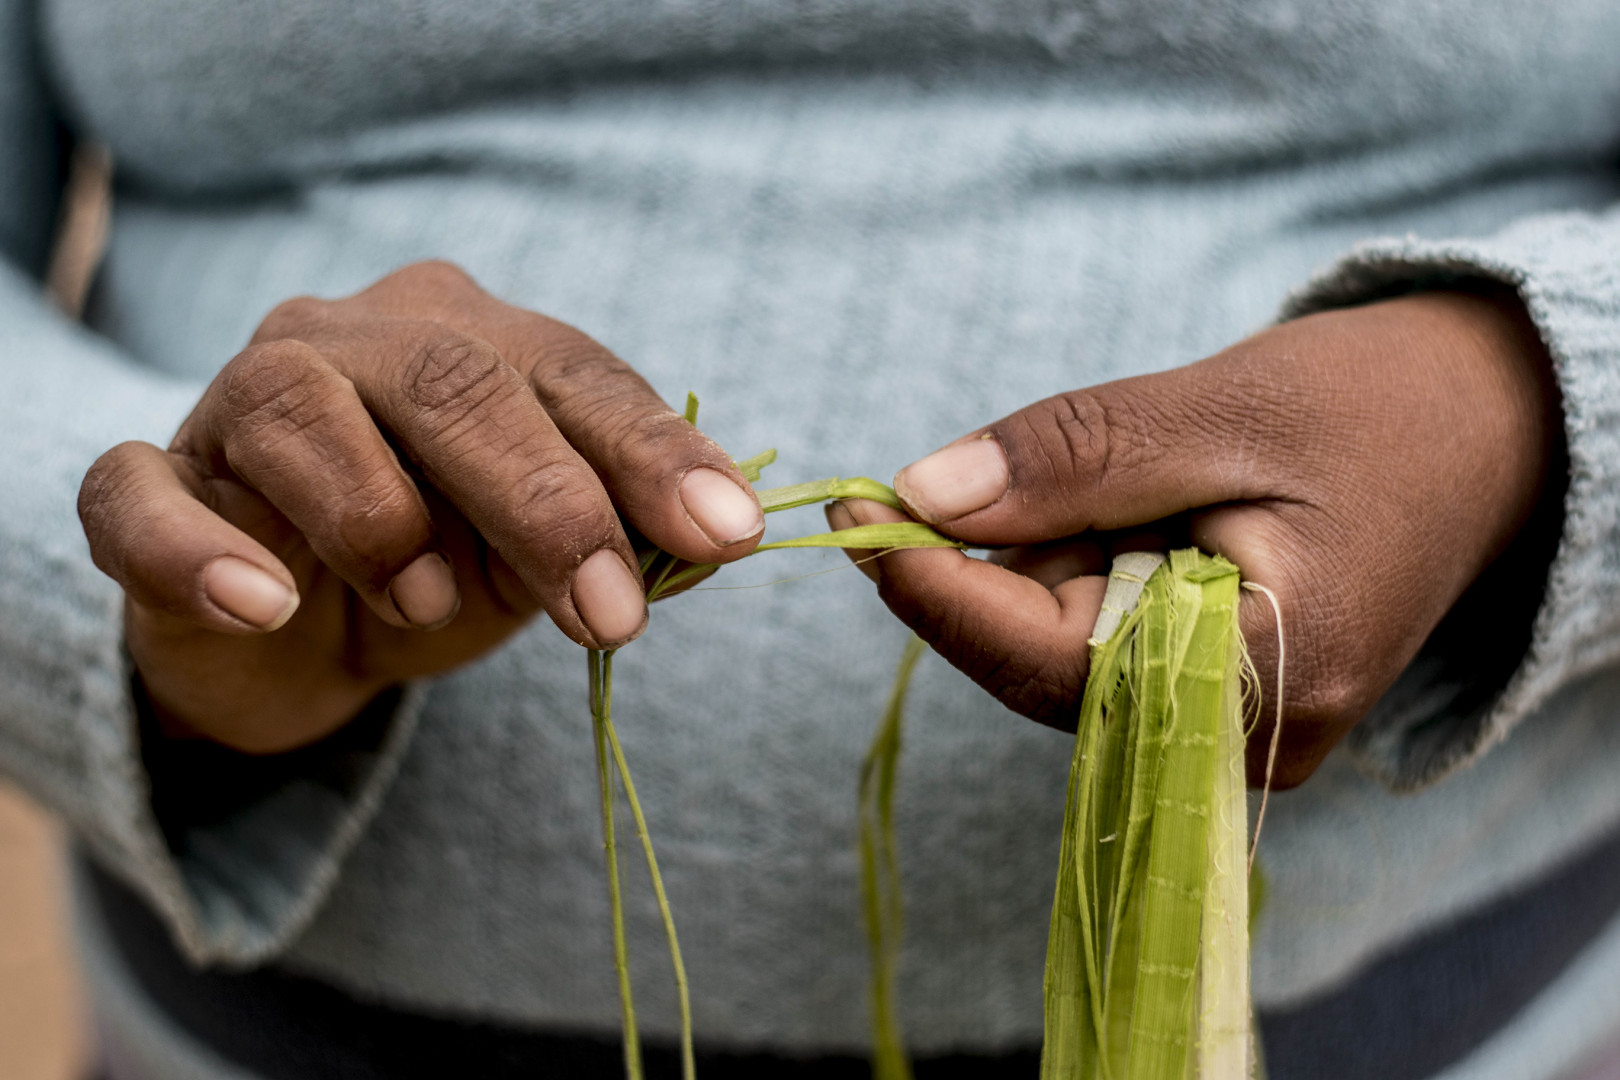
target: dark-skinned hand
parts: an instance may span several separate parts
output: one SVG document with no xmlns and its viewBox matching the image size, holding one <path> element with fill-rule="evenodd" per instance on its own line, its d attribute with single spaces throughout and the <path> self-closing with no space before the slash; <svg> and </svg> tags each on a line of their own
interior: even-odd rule
<svg viewBox="0 0 1620 1080">
<path fill-rule="evenodd" d="M 486 653 L 543 610 L 571 640 L 594 647 L 620 646 L 646 625 L 646 603 L 628 528 L 677 557 L 719 564 L 748 554 L 764 527 L 758 502 L 726 453 L 670 409 L 632 369 L 575 328 L 496 300 L 449 263 L 422 263 L 400 270 L 353 297 L 330 302 L 301 297 L 278 306 L 261 324 L 247 349 L 224 366 L 166 451 L 144 443 L 121 444 L 96 461 L 80 490 L 80 513 L 95 562 L 126 590 L 126 638 L 144 688 L 166 733 L 206 737 L 237 750 L 270 754 L 313 742 L 340 728 L 390 685 L 450 669 Z"/>
<path fill-rule="evenodd" d="M 893 485 L 912 515 L 963 541 L 999 548 L 988 561 L 945 549 L 899 551 L 863 564 L 894 614 L 1013 711 L 1072 730 L 1087 671 L 1087 639 L 1096 620 L 1111 555 L 1122 549 L 1191 543 L 1226 557 L 1278 597 L 1286 636 L 1284 715 L 1275 781 L 1282 788 L 1302 782 L 1396 679 L 1446 612 L 1523 528 L 1536 505 L 1559 444 L 1559 405 L 1545 348 L 1512 295 L 1435 291 L 1314 315 L 1272 327 L 1208 359 L 1179 369 L 1069 392 L 1034 403 L 901 470 Z M 1239 617 L 1267 699 L 1249 749 L 1250 781 L 1263 779 L 1277 664 L 1277 623 L 1266 599 L 1246 592 Z M 828 509 L 834 527 L 903 518 L 875 502 L 853 502 Z"/>
</svg>

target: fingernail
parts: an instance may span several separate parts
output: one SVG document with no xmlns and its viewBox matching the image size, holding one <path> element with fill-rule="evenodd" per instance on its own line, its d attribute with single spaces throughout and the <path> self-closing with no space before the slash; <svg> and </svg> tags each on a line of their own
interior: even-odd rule
<svg viewBox="0 0 1620 1080">
<path fill-rule="evenodd" d="M 860 525 L 903 522 L 907 518 L 902 512 L 872 500 L 861 498 L 847 498 L 831 505 L 840 509 L 848 515 L 851 525 Z"/>
<path fill-rule="evenodd" d="M 850 507 L 844 501 L 829 504 L 825 512 L 830 527 L 834 530 L 841 530 L 854 527 L 859 524 Z M 869 553 L 855 561 L 854 565 L 870 580 L 875 584 L 881 584 L 881 577 L 879 565 L 874 553 Z"/>
<path fill-rule="evenodd" d="M 680 482 L 679 495 L 686 512 L 710 540 L 718 546 L 725 547 L 757 535 L 764 529 L 763 513 L 757 501 L 725 475 L 714 469 L 700 467 L 692 469 Z"/>
<path fill-rule="evenodd" d="M 412 625 L 422 629 L 438 629 L 454 617 L 460 607 L 460 598 L 453 570 L 443 557 L 433 552 L 420 556 L 394 578 L 387 590 L 396 609 Z"/>
<path fill-rule="evenodd" d="M 622 644 L 637 634 L 646 621 L 647 609 L 642 586 L 618 555 L 611 550 L 603 549 L 590 556 L 577 571 L 572 591 L 575 607 L 596 640 L 606 647 Z"/>
<path fill-rule="evenodd" d="M 924 520 L 932 524 L 948 522 L 989 505 L 1001 497 L 1007 489 L 1010 473 L 1004 450 L 994 438 L 980 438 L 946 447 L 900 470 L 894 480 L 894 488 L 905 504 Z"/>
<path fill-rule="evenodd" d="M 209 563 L 204 572 L 204 589 L 211 601 L 223 610 L 242 621 L 266 631 L 275 630 L 284 624 L 297 609 L 299 599 L 297 593 L 263 570 L 241 559 L 230 556 L 222 556 Z"/>
</svg>

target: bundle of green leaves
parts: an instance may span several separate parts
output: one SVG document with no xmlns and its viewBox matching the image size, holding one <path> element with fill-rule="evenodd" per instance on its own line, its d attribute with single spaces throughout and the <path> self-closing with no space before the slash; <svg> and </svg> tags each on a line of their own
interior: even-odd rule
<svg viewBox="0 0 1620 1080">
<path fill-rule="evenodd" d="M 1116 559 L 1091 647 L 1090 675 L 1079 714 L 1046 963 L 1043 1080 L 1242 1080 L 1257 1074 L 1248 985 L 1249 892 L 1244 774 L 1244 698 L 1253 676 L 1238 628 L 1239 571 L 1225 560 L 1190 548 L 1165 555 L 1132 552 Z M 873 1066 L 875 1080 L 911 1080 L 893 997 L 903 913 L 893 811 L 906 687 L 925 646 L 914 637 L 902 657 L 894 688 L 860 772 L 860 848 L 863 916 L 871 950 Z M 589 653 L 590 690 L 627 1077 L 640 1080 L 643 1074 L 629 972 L 616 839 L 615 788 L 623 789 L 640 839 L 669 944 L 679 1001 L 683 1078 L 695 1077 L 690 1007 L 678 937 L 643 814 L 612 719 L 612 652 Z M 884 552 L 903 548 L 964 546 L 919 522 L 861 526 L 761 544 L 754 551 L 830 546 Z M 765 513 L 837 499 L 866 497 L 899 508 L 893 489 L 872 480 L 835 478 L 758 491 Z M 669 595 L 716 571 L 652 550 L 642 561 L 650 601 Z M 769 452 L 736 464 L 752 483 L 776 457 Z M 695 424 L 698 402 L 689 394 L 686 415 Z"/>
<path fill-rule="evenodd" d="M 695 1077 L 690 1003 L 684 964 L 671 911 L 644 816 L 612 718 L 612 672 L 614 651 L 589 651 L 589 697 L 596 754 L 617 982 L 620 996 L 626 1073 L 630 1080 L 643 1080 L 643 1067 L 630 976 L 628 948 L 624 922 L 615 814 L 616 790 L 623 790 L 643 851 L 668 942 L 680 1013 L 682 1070 L 685 1080 Z M 862 526 L 759 544 L 750 556 L 773 550 L 819 547 L 887 551 L 903 548 L 964 546 L 919 522 Z M 867 498 L 898 508 L 900 502 L 891 488 L 869 478 L 834 478 L 757 491 L 763 512 L 768 513 L 844 498 Z M 893 856 L 892 801 L 895 756 L 898 752 L 898 703 L 891 708 L 892 745 L 886 759 L 881 825 L 891 898 L 880 905 L 884 927 L 891 928 L 887 939 L 874 938 L 874 953 L 884 971 L 891 972 L 898 941 L 898 869 Z M 649 603 L 670 595 L 717 571 L 715 564 L 688 564 L 655 548 L 643 556 L 641 566 Z M 879 1001 L 874 1008 L 880 1045 L 888 1047 L 887 1058 L 904 1064 L 904 1054 L 894 1027 L 890 979 L 880 973 L 874 977 Z M 776 451 L 771 450 L 735 464 L 751 484 L 760 481 L 762 469 L 776 461 Z M 696 424 L 698 401 L 689 393 L 685 413 L 687 421 Z M 873 877 L 864 887 L 872 891 L 881 887 Z M 880 935 L 882 930 L 869 920 L 869 933 Z M 913 652 L 905 668 L 907 675 L 918 654 Z"/>
<path fill-rule="evenodd" d="M 1044 1080 L 1241 1080 L 1255 1073 L 1249 994 L 1249 909 L 1243 703 L 1247 661 L 1237 623 L 1238 569 L 1225 560 L 1189 548 L 1163 556 L 1139 553 L 1116 560 L 1098 629 L 1093 635 L 1090 674 L 1079 717 L 1050 932 L 1045 983 Z"/>
</svg>

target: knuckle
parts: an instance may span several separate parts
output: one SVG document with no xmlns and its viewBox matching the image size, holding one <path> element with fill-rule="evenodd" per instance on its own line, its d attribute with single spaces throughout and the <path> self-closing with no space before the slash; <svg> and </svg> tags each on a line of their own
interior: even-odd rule
<svg viewBox="0 0 1620 1080">
<path fill-rule="evenodd" d="M 536 337 L 526 370 L 530 371 L 536 394 L 549 410 L 565 410 L 578 415 L 587 410 L 599 412 L 625 408 L 626 404 L 653 395 L 641 377 L 598 342 L 574 328 L 558 323 Z"/>
<path fill-rule="evenodd" d="M 383 279 L 383 283 L 401 286 L 413 292 L 458 293 L 480 289 L 473 277 L 459 265 L 448 260 L 434 259 L 413 263 L 401 268 Z"/>
<path fill-rule="evenodd" d="M 233 361 L 220 376 L 219 409 L 225 422 L 218 440 L 227 461 L 240 462 L 312 427 L 326 411 L 335 388 L 324 375 L 318 353 L 301 342 L 284 340 L 253 347 Z"/>
<path fill-rule="evenodd" d="M 476 409 L 511 386 L 511 372 L 492 346 L 469 337 L 445 333 L 429 339 L 414 353 L 401 376 L 404 392 L 411 406 L 431 414 L 448 414 L 458 417 Z"/>
<path fill-rule="evenodd" d="M 1156 457 L 1154 432 L 1166 428 L 1156 404 L 1147 395 L 1128 393 L 1110 393 L 1099 390 L 1089 395 L 1095 403 L 1094 420 L 1102 447 L 1101 453 L 1095 459 L 1095 472 L 1100 482 L 1140 471 Z M 1074 432 L 1076 425 L 1065 425 L 1065 432 Z"/>
<path fill-rule="evenodd" d="M 514 486 L 512 501 L 514 523 L 527 534 L 547 537 L 545 543 L 559 559 L 579 561 L 599 548 L 612 536 L 615 519 L 598 481 L 587 469 L 562 459 L 540 463 L 523 475 Z"/>
<path fill-rule="evenodd" d="M 296 340 L 282 339 L 253 346 L 233 359 L 221 373 L 218 382 L 220 404 L 227 415 L 237 424 L 271 420 L 286 414 L 307 398 L 317 378 L 318 355 L 313 348 Z"/>
<path fill-rule="evenodd" d="M 1281 612 L 1274 612 L 1269 601 L 1258 599 L 1251 605 L 1252 620 L 1245 620 L 1244 633 L 1266 668 L 1260 680 L 1262 708 L 1269 713 L 1276 705 L 1270 698 L 1276 680 L 1278 617 L 1286 629 L 1287 655 L 1283 686 L 1284 741 L 1302 733 L 1308 739 L 1345 733 L 1372 706 L 1376 689 L 1370 667 L 1355 659 L 1361 652 L 1354 643 L 1372 628 L 1353 583 L 1358 577 L 1336 562 L 1323 563 L 1308 538 L 1302 544 L 1284 540 L 1265 547 L 1264 572 L 1255 576 L 1269 585 Z"/>
<path fill-rule="evenodd" d="M 618 362 L 606 348 L 582 332 L 562 324 L 556 324 L 544 345 L 544 366 L 547 377 L 561 383 L 598 382 L 602 379 L 628 374 L 628 369 Z"/>
<path fill-rule="evenodd" d="M 620 454 L 617 467 L 625 470 L 625 479 L 633 483 L 652 482 L 688 467 L 699 454 L 703 441 L 694 428 L 671 411 L 607 389 L 600 389 L 597 394 L 577 401 L 569 420 L 572 429 L 589 432 L 593 441 L 616 449 Z"/>
<path fill-rule="evenodd" d="M 1078 390 L 1048 398 L 1042 406 L 1019 415 L 1024 429 L 1019 434 L 1019 466 L 1028 482 L 1045 489 L 1061 489 L 1083 479 L 1095 484 L 1104 482 L 1114 467 L 1118 441 L 1114 415 L 1106 401 L 1093 390 Z"/>
<path fill-rule="evenodd" d="M 127 442 L 118 445 L 103 453 L 90 467 L 82 481 L 77 503 L 78 514 L 86 529 L 97 533 L 88 537 L 94 542 L 109 520 L 116 517 L 132 496 L 136 486 L 132 483 L 135 460 L 142 450 L 141 443 Z"/>
<path fill-rule="evenodd" d="M 1170 422 L 1161 412 L 1159 406 L 1142 394 L 1116 391 L 1106 386 L 1072 391 L 1049 398 L 1042 409 L 1027 418 L 1026 453 L 1039 479 L 1065 488 L 1079 483 L 1098 488 L 1149 469 L 1160 452 L 1160 441 L 1153 436 Z"/>
<path fill-rule="evenodd" d="M 318 326 L 329 318 L 329 303 L 312 296 L 304 295 L 288 299 L 275 306 L 266 316 L 256 331 L 254 337 L 255 342 L 301 337 L 313 327 Z"/>
<path fill-rule="evenodd" d="M 401 551 L 413 551 L 427 540 L 429 532 L 427 517 L 415 493 L 407 489 L 380 467 L 374 474 L 350 489 L 339 501 L 337 527 L 342 543 L 354 557 L 373 565 L 375 573 L 387 574 Z"/>
<path fill-rule="evenodd" d="M 1103 399 L 1094 393 L 1081 392 L 1061 396 L 1053 412 L 1054 427 L 1059 440 L 1054 449 L 1063 455 L 1061 460 L 1067 463 L 1069 468 L 1092 472 L 1100 482 L 1106 480 L 1113 467 L 1116 445 L 1113 417 Z"/>
<path fill-rule="evenodd" d="M 1090 390 L 1079 390 L 1049 398 L 1051 426 L 1068 460 L 1107 462 L 1113 451 L 1112 429 L 1113 425 L 1109 407 L 1102 397 Z"/>
</svg>

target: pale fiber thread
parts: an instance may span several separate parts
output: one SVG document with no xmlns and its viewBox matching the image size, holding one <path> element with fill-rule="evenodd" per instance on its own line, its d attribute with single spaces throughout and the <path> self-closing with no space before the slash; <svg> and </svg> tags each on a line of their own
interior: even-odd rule
<svg viewBox="0 0 1620 1080">
<path fill-rule="evenodd" d="M 1274 592 L 1267 587 L 1251 581 L 1241 581 L 1240 586 L 1244 589 L 1261 593 L 1269 600 L 1273 609 L 1277 626 L 1278 652 L 1276 691 L 1276 706 L 1274 727 L 1268 753 L 1260 806 L 1257 813 L 1248 861 L 1248 872 L 1252 876 L 1261 831 L 1271 791 L 1275 761 L 1278 752 L 1283 716 L 1283 697 L 1286 651 L 1283 618 L 1279 602 Z"/>
</svg>

